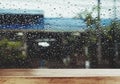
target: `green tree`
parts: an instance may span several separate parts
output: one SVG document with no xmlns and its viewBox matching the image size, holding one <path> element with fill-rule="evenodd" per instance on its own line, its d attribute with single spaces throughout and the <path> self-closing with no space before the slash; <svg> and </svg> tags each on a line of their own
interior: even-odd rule
<svg viewBox="0 0 120 84">
<path fill-rule="evenodd" d="M 23 60 L 27 57 L 26 56 L 22 54 L 21 48 L 23 45 L 24 44 L 20 41 L 11 41 L 5 38 L 1 40 L 0 43 L 0 61 L 1 59 L 0 64 L 3 64 L 0 66 L 4 66 L 4 68 L 6 64 L 10 64 L 16 62 L 18 60 Z M 7 66 L 5 67 L 9 67 L 11 66 Z M 10 65 L 13 66 L 15 65 Z"/>
<path fill-rule="evenodd" d="M 101 48 L 101 34 L 100 21 L 100 0 L 98 0 L 98 5 L 97 6 L 92 8 L 92 12 L 88 12 L 86 9 L 83 13 L 81 13 L 78 15 L 76 16 L 80 16 L 78 17 L 84 19 L 84 21 L 85 21 L 88 28 L 95 28 L 97 38 L 96 42 L 97 46 L 97 54 L 98 64 L 101 64 L 102 59 L 100 58 L 102 57 L 101 52 L 102 54 L 101 50 L 102 46 Z M 98 16 L 94 18 L 93 19 L 92 15 L 95 11 L 97 8 L 97 12 Z M 89 35 L 90 39 L 91 39 L 91 36 L 90 36 Z M 91 35 L 91 32 L 90 34 Z M 95 38 L 96 38 L 96 37 L 95 36 Z"/>
</svg>

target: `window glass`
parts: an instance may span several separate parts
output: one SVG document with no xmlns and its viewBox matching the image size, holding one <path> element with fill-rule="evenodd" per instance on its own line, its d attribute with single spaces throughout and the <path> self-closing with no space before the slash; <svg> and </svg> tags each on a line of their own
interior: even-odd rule
<svg viewBox="0 0 120 84">
<path fill-rule="evenodd" d="M 83 68 L 119 68 L 120 66 L 120 29 L 120 0 L 66 0 L 62 0 L 56 1 L 58 0 L 4 0 L 0 2 L 0 68 L 35 68 L 39 69 L 46 68 Z"/>
</svg>

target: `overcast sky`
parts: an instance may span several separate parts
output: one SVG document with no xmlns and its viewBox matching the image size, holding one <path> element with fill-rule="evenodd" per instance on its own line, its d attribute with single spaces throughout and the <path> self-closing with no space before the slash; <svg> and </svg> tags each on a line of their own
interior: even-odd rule
<svg viewBox="0 0 120 84">
<path fill-rule="evenodd" d="M 97 0 L 0 0 L 0 8 L 3 9 L 29 9 L 34 10 L 32 9 L 39 10 L 43 10 L 45 15 L 45 17 L 69 17 L 73 18 L 72 17 L 76 16 L 76 14 L 81 12 L 85 10 L 85 9 L 90 10 L 97 5 Z M 112 18 L 114 16 L 113 13 L 113 0 L 101 0 L 101 18 Z M 116 0 L 117 2 L 116 7 L 117 5 L 117 10 L 116 8 L 117 13 L 117 17 L 119 17 L 120 19 L 120 0 Z M 96 13 L 94 13 L 94 16 L 96 16 Z"/>
</svg>

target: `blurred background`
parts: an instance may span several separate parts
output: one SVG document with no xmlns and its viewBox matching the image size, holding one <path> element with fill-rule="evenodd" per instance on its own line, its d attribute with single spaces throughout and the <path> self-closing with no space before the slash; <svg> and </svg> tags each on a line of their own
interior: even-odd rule
<svg viewBox="0 0 120 84">
<path fill-rule="evenodd" d="M 0 2 L 0 68 L 119 68 L 120 66 L 120 29 L 120 0 L 83 0 L 85 1 L 79 0 L 58 0 L 60 1 L 52 0 L 30 0 L 32 1 L 26 0 L 5 0 Z"/>
</svg>

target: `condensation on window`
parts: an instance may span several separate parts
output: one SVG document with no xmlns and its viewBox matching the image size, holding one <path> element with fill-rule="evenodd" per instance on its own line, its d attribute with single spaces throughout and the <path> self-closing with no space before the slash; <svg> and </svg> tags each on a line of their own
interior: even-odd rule
<svg viewBox="0 0 120 84">
<path fill-rule="evenodd" d="M 30 0 L 32 1 L 26 0 L 5 0 L 0 2 L 0 68 L 7 68 L 5 69 L 12 68 L 28 68 L 33 69 L 31 68 L 41 69 L 45 68 L 49 69 L 54 68 L 58 69 L 69 68 L 85 68 L 83 69 L 90 68 L 119 68 L 120 66 L 120 29 L 120 0 L 83 0 L 58 0 L 60 1 L 52 0 Z"/>
</svg>

